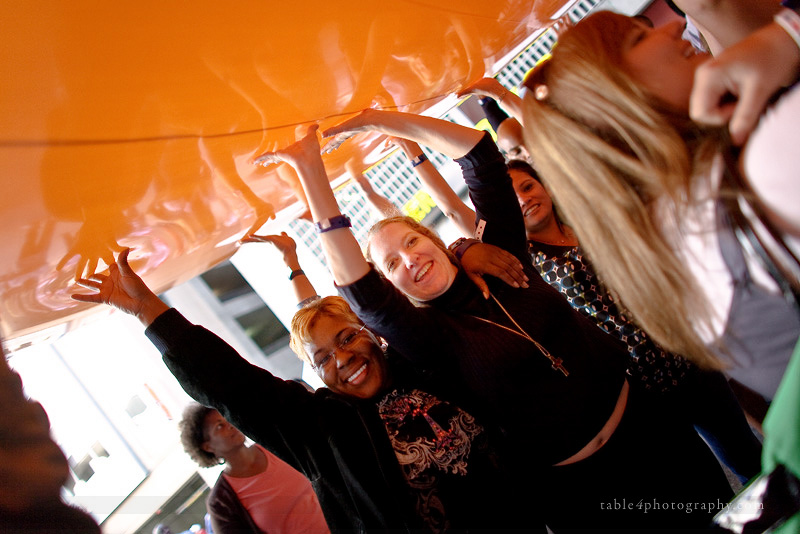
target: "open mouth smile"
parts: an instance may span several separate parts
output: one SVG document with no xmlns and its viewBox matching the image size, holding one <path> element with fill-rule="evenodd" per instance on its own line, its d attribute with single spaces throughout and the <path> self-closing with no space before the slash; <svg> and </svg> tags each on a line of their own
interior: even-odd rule
<svg viewBox="0 0 800 534">
<path fill-rule="evenodd" d="M 534 213 L 539 209 L 540 205 L 541 204 L 537 203 L 529 207 L 523 212 L 523 216 L 526 217 Z"/>
<path fill-rule="evenodd" d="M 354 372 L 351 376 L 346 379 L 346 382 L 351 383 L 357 382 L 365 375 L 367 368 L 367 363 L 364 363 L 361 367 Z"/>
<path fill-rule="evenodd" d="M 415 277 L 415 282 L 418 282 L 428 273 L 432 266 L 432 262 L 429 262 L 420 269 Z"/>
</svg>

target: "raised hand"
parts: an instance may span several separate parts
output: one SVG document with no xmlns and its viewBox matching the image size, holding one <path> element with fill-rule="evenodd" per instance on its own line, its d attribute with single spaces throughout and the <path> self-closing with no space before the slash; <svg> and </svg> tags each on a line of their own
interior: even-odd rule
<svg viewBox="0 0 800 534">
<path fill-rule="evenodd" d="M 314 154 L 319 155 L 320 151 L 319 142 L 317 136 L 318 124 L 313 123 L 308 126 L 306 130 L 296 142 L 283 149 L 267 152 L 254 159 L 254 163 L 265 167 L 275 163 L 285 162 L 296 168 L 307 160 L 308 156 Z"/>
<path fill-rule="evenodd" d="M 800 51 L 790 36 L 777 24 L 773 23 L 759 30 L 746 39 L 726 49 L 715 58 L 703 64 L 696 70 L 690 104 L 690 116 L 697 122 L 720 126 L 728 123 L 733 142 L 738 145 L 743 144 L 756 125 L 769 99 L 778 89 L 789 84 L 797 77 L 800 66 Z"/>
<path fill-rule="evenodd" d="M 486 299 L 490 298 L 488 286 L 482 276 L 490 275 L 500 279 L 509 285 L 516 288 L 523 287 L 528 287 L 528 278 L 519 259 L 505 250 L 490 244 L 482 243 L 476 243 L 468 248 L 464 253 L 461 259 L 462 266 L 469 277 L 481 291 Z"/>
<path fill-rule="evenodd" d="M 375 111 L 369 108 L 338 124 L 323 131 L 322 136 L 327 139 L 322 148 L 322 153 L 329 153 L 334 151 L 349 138 L 359 133 L 374 130 L 370 125 L 369 115 Z"/>
<path fill-rule="evenodd" d="M 145 284 L 141 278 L 133 271 L 128 262 L 128 255 L 131 249 L 127 248 L 120 253 L 116 262 L 111 264 L 108 275 L 102 274 L 95 274 L 86 279 L 80 278 L 77 282 L 79 286 L 95 291 L 89 294 L 74 294 L 70 297 L 76 301 L 104 304 L 114 307 L 126 313 L 136 316 L 146 327 L 168 308 Z"/>
<path fill-rule="evenodd" d="M 498 101 L 503 99 L 509 91 L 496 78 L 488 77 L 484 77 L 469 85 L 457 93 L 458 98 L 470 95 L 474 95 L 493 98 Z"/>
<path fill-rule="evenodd" d="M 296 250 L 296 242 L 284 231 L 279 235 L 264 235 L 262 236 L 254 234 L 249 235 L 242 239 L 242 243 L 271 243 L 282 255 L 284 263 L 289 267 L 293 269 L 299 268 L 299 265 Z"/>
</svg>

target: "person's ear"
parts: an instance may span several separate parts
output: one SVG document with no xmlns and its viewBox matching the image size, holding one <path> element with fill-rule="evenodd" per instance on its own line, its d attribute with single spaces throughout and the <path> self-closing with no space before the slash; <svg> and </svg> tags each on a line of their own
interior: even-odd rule
<svg viewBox="0 0 800 534">
<path fill-rule="evenodd" d="M 204 441 L 201 445 L 200 448 L 204 451 L 209 453 L 214 454 L 214 452 L 211 447 L 208 441 Z"/>
</svg>

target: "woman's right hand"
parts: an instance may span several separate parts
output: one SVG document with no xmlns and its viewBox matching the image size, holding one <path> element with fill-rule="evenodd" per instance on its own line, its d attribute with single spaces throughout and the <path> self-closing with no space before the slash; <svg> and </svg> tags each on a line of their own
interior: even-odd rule
<svg viewBox="0 0 800 534">
<path fill-rule="evenodd" d="M 92 294 L 72 294 L 71 298 L 80 302 L 101 303 L 114 307 L 126 313 L 136 316 L 145 326 L 149 326 L 160 314 L 170 308 L 152 292 L 130 266 L 128 262 L 128 255 L 131 248 L 126 248 L 119 255 L 117 261 L 110 266 L 108 275 L 100 274 L 95 274 L 86 279 L 80 279 L 76 282 L 82 287 L 93 290 Z"/>
<path fill-rule="evenodd" d="M 296 249 L 296 242 L 284 231 L 279 235 L 262 235 L 251 234 L 245 237 L 240 241 L 243 243 L 271 243 L 282 255 L 284 263 L 291 269 L 299 269 L 299 264 Z"/>
<path fill-rule="evenodd" d="M 696 70 L 690 104 L 690 116 L 697 122 L 714 125 L 728 124 L 732 140 L 737 145 L 743 144 L 756 125 L 770 98 L 777 90 L 792 83 L 800 72 L 800 49 L 787 32 L 776 23 L 771 23 L 740 42 L 726 49 L 716 57 L 703 64 Z"/>
<path fill-rule="evenodd" d="M 462 266 L 469 277 L 478 287 L 487 299 L 490 295 L 488 286 L 483 276 L 487 274 L 500 279 L 510 286 L 517 288 L 528 287 L 528 278 L 519 259 L 504 249 L 485 243 L 475 243 L 466 250 L 461 259 Z"/>
<path fill-rule="evenodd" d="M 359 133 L 373 131 L 369 118 L 370 114 L 379 113 L 369 107 L 353 116 L 323 131 L 322 138 L 329 138 L 323 145 L 321 151 L 323 154 L 332 152 L 335 150 L 349 138 Z"/>
<path fill-rule="evenodd" d="M 457 93 L 459 98 L 469 95 L 476 95 L 482 97 L 490 97 L 498 101 L 503 99 L 509 92 L 496 78 L 489 77 L 485 77 L 474 82 Z"/>
<path fill-rule="evenodd" d="M 308 125 L 302 125 L 298 126 L 297 131 L 299 138 L 296 142 L 282 149 L 264 153 L 254 159 L 254 164 L 266 167 L 277 163 L 286 162 L 299 171 L 311 156 L 318 156 L 320 152 L 319 141 L 317 138 L 318 124 L 314 123 Z"/>
</svg>

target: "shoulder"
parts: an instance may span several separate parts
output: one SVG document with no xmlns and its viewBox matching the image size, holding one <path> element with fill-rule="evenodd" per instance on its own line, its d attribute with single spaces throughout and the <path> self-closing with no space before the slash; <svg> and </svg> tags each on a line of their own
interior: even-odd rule
<svg viewBox="0 0 800 534">
<path fill-rule="evenodd" d="M 236 493 L 221 472 L 220 475 L 209 493 L 207 500 L 207 505 L 210 509 L 216 506 L 227 500 L 232 496 Z"/>
<path fill-rule="evenodd" d="M 762 201 L 778 227 L 790 233 L 800 235 L 800 215 L 795 207 L 800 205 L 800 183 L 797 179 L 797 170 L 800 165 L 800 151 L 798 146 L 797 125 L 800 120 L 800 83 L 783 95 L 765 114 L 745 147 L 742 164 L 746 180 L 758 198 Z"/>
</svg>

